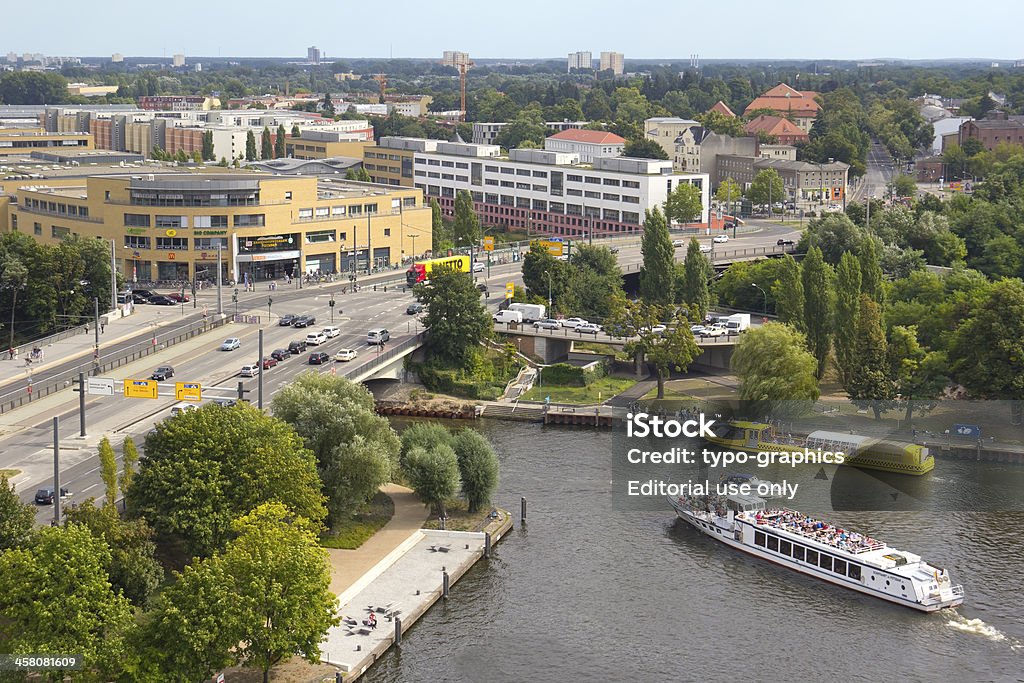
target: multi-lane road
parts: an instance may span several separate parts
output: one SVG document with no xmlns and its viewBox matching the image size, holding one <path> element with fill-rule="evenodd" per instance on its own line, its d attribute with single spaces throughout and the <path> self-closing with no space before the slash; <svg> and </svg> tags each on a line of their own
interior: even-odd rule
<svg viewBox="0 0 1024 683">
<path fill-rule="evenodd" d="M 102 497 L 103 490 L 98 471 L 97 444 L 99 435 L 109 434 L 116 448 L 125 436 L 132 436 L 139 444 L 155 424 L 168 417 L 174 404 L 173 385 L 177 380 L 201 383 L 206 397 L 231 395 L 242 380 L 248 401 L 257 402 L 257 378 L 239 378 L 241 365 L 257 362 L 258 329 L 264 330 L 264 357 L 292 341 L 305 339 L 307 332 L 331 324 L 330 298 L 335 298 L 334 324 L 342 329 L 341 335 L 287 360 L 264 373 L 264 406 L 268 404 L 275 393 L 303 371 L 335 372 L 343 376 L 355 370 L 366 355 L 378 352 L 366 343 L 367 330 L 383 326 L 391 331 L 391 348 L 423 330 L 405 308 L 414 300 L 408 289 L 391 284 L 373 289 L 372 279 L 363 279 L 359 292 L 353 292 L 347 283 L 272 290 L 265 288 L 239 293 L 238 312 L 260 316 L 260 325 L 236 323 L 180 343 L 103 375 L 117 379 L 147 378 L 157 365 L 172 364 L 176 375 L 161 387 L 161 397 L 155 400 L 89 396 L 86 401 L 87 439 L 79 439 L 78 396 L 69 390 L 14 411 L 25 415 L 20 425 L 0 437 L 0 466 L 23 471 L 15 480 L 20 497 L 29 503 L 38 487 L 52 486 L 52 416 L 59 416 L 62 465 L 61 485 L 71 490 L 63 505 L 77 504 L 91 497 Z M 728 243 L 716 245 L 716 258 L 732 252 L 774 246 L 779 238 L 795 239 L 799 236 L 788 226 L 764 222 L 755 233 L 742 234 Z M 489 306 L 496 307 L 509 280 L 521 284 L 521 261 L 493 265 L 477 277 L 490 286 Z M 642 261 L 638 236 L 605 242 L 618 248 L 619 263 L 625 268 Z M 310 351 L 322 350 L 332 355 L 341 348 L 355 348 L 361 356 L 353 363 L 331 361 L 321 366 L 306 364 Z M 314 314 L 318 320 L 312 328 L 296 329 L 277 325 L 281 314 Z M 230 335 L 241 338 L 241 349 L 229 352 L 218 351 L 221 341 Z M 199 308 L 215 309 L 216 292 L 200 292 Z M 38 519 L 42 524 L 53 518 L 52 506 L 39 506 Z M 228 288 L 223 291 L 225 313 L 235 312 Z M 267 321 L 267 297 L 273 298 L 269 325 Z M 685 246 L 675 250 L 679 259 L 685 252 Z M 710 241 L 709 236 L 700 236 L 701 242 Z"/>
</svg>

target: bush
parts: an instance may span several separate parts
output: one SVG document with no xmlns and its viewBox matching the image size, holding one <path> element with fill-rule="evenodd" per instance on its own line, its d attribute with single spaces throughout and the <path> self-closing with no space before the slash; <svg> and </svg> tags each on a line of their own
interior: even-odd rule
<svg viewBox="0 0 1024 683">
<path fill-rule="evenodd" d="M 581 387 L 590 385 L 595 381 L 607 375 L 607 368 L 605 362 L 601 362 L 592 367 L 586 368 L 565 363 L 558 363 L 545 367 L 543 371 L 543 381 L 548 384 L 558 386 L 572 386 Z"/>
</svg>

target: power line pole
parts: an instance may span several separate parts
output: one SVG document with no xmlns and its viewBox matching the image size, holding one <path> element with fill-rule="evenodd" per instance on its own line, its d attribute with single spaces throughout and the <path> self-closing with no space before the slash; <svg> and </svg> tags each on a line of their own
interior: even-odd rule
<svg viewBox="0 0 1024 683">
<path fill-rule="evenodd" d="M 223 316 L 222 281 L 222 257 L 223 245 L 218 243 L 218 249 L 217 272 L 216 278 L 217 290 L 217 312 L 218 316 Z"/>
<path fill-rule="evenodd" d="M 110 243 L 111 247 L 111 310 L 113 311 L 117 310 L 117 283 L 116 260 L 116 243 L 114 239 L 111 239 Z"/>
</svg>

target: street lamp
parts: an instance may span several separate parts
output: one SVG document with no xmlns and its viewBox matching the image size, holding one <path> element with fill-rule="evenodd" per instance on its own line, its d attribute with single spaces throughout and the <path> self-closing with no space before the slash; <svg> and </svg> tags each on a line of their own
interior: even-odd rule
<svg viewBox="0 0 1024 683">
<path fill-rule="evenodd" d="M 416 257 L 415 242 L 417 237 L 416 233 L 411 233 L 406 235 L 412 240 L 412 257 L 414 261 Z"/>
<path fill-rule="evenodd" d="M 331 300 L 330 298 L 329 303 L 331 318 L 331 322 L 333 326 L 334 320 L 334 310 L 336 303 L 332 293 Z"/>
<path fill-rule="evenodd" d="M 764 299 L 763 310 L 763 314 L 767 315 L 767 296 L 766 291 L 755 283 L 751 283 L 751 286 L 759 290 L 763 295 Z"/>
<path fill-rule="evenodd" d="M 552 305 L 552 284 L 551 275 L 550 271 L 545 271 L 548 281 L 548 312 L 550 316 Z"/>
<path fill-rule="evenodd" d="M 271 316 L 271 308 L 273 301 L 272 297 L 268 297 L 267 303 L 268 305 L 268 323 L 270 322 Z"/>
<path fill-rule="evenodd" d="M 236 287 L 233 292 L 232 299 L 234 306 L 234 312 L 236 319 L 238 314 L 237 308 L 239 291 Z"/>
</svg>

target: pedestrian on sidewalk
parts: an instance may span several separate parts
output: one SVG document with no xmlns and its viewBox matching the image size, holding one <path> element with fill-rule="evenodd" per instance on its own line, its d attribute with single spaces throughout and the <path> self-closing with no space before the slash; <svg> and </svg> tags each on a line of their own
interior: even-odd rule
<svg viewBox="0 0 1024 683">
<path fill-rule="evenodd" d="M 14 360 L 16 356 L 16 353 L 14 348 L 13 347 L 9 347 L 9 352 L 8 350 L 10 360 Z"/>
</svg>

